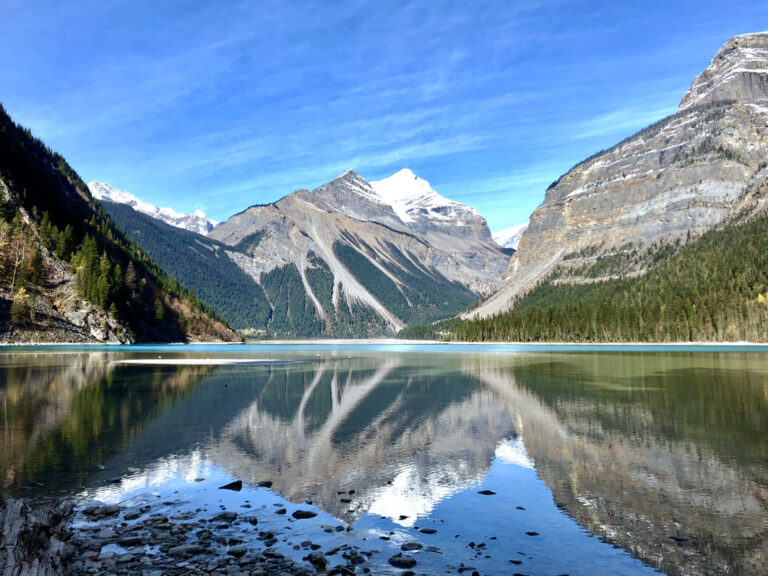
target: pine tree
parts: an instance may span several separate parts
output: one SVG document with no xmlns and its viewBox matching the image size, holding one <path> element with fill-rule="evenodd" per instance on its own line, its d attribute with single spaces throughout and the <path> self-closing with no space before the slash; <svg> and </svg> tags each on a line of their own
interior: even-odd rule
<svg viewBox="0 0 768 576">
<path fill-rule="evenodd" d="M 67 224 L 64 230 L 60 232 L 56 241 L 56 252 L 58 257 L 63 260 L 68 261 L 73 253 L 75 246 L 74 234 L 71 225 Z"/>
<path fill-rule="evenodd" d="M 44 280 L 45 276 L 44 264 L 42 255 L 37 247 L 34 247 L 33 252 L 28 265 L 28 272 L 29 280 L 36 286 L 41 286 Z"/>
<path fill-rule="evenodd" d="M 133 261 L 129 261 L 126 269 L 125 276 L 125 286 L 129 293 L 128 295 L 131 300 L 136 300 L 138 294 L 137 287 L 137 275 L 135 267 Z"/>
<path fill-rule="evenodd" d="M 45 247 L 50 248 L 52 243 L 52 236 L 53 228 L 50 219 L 49 213 L 46 211 L 44 213 L 39 226 L 39 231 L 41 242 Z"/>
</svg>

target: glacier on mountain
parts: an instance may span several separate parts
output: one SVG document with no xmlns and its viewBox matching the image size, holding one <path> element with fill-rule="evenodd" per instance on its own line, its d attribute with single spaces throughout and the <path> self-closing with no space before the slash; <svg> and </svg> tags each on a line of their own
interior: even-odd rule
<svg viewBox="0 0 768 576">
<path fill-rule="evenodd" d="M 504 248 L 509 248 L 517 250 L 522 234 L 528 227 L 528 222 L 521 224 L 492 233 L 493 240 L 500 246 Z"/>
</svg>

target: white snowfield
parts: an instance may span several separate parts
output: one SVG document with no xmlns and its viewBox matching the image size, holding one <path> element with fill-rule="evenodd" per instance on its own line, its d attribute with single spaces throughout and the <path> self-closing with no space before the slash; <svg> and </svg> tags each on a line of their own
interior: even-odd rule
<svg viewBox="0 0 768 576">
<path fill-rule="evenodd" d="M 207 218 L 204 212 L 196 210 L 189 214 L 180 213 L 168 207 L 158 207 L 140 200 L 131 193 L 118 189 L 108 184 L 100 182 L 89 182 L 88 187 L 92 196 L 97 200 L 127 205 L 138 211 L 175 227 L 185 229 L 206 236 L 218 222 Z"/>
<path fill-rule="evenodd" d="M 477 218 L 481 215 L 472 207 L 445 198 L 432 189 L 429 182 L 416 176 L 411 170 L 406 168 L 385 179 L 370 182 L 371 186 L 378 196 L 378 200 L 382 203 L 390 206 L 401 220 L 405 223 L 412 223 L 426 220 L 446 222 L 451 222 L 457 225 L 467 225 L 466 217 Z"/>
<path fill-rule="evenodd" d="M 517 250 L 519 245 L 520 239 L 523 233 L 528 227 L 529 222 L 521 224 L 495 232 L 492 235 L 493 240 L 500 246 L 504 248 L 511 248 Z"/>
</svg>

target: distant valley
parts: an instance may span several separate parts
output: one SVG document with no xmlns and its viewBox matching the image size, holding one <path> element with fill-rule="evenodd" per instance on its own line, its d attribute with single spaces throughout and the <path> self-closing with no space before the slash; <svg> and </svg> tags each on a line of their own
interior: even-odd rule
<svg viewBox="0 0 768 576">
<path fill-rule="evenodd" d="M 77 340 L 124 341 L 134 339 L 237 338 L 216 319 L 249 338 L 365 338 L 389 336 L 512 341 L 571 341 L 766 340 L 768 329 L 768 261 L 764 261 L 768 197 L 768 32 L 730 38 L 683 96 L 678 112 L 576 165 L 548 188 L 543 202 L 526 222 L 491 234 L 485 219 L 473 208 L 446 198 L 408 169 L 371 183 L 352 169 L 314 190 L 297 190 L 272 203 L 251 206 L 218 224 L 199 211 L 188 214 L 154 206 L 107 183 L 91 182 L 86 188 L 67 163 L 3 114 L 5 156 L 0 181 L 4 209 L 2 301 L 12 319 L 2 328 L 6 338 L 46 338 L 53 328 Z M 136 289 L 138 269 L 143 288 Z"/>
<path fill-rule="evenodd" d="M 493 240 L 484 218 L 474 209 L 441 196 L 409 170 L 403 170 L 386 179 L 370 183 L 351 170 L 315 190 L 299 190 L 270 205 L 253 206 L 223 222 L 203 236 L 204 228 L 187 216 L 145 204 L 132 195 L 102 183 L 89 183 L 90 189 L 125 232 L 146 249 L 161 266 L 200 297 L 244 335 L 258 337 L 369 337 L 393 335 L 407 325 L 436 321 L 456 315 L 496 287 L 510 257 Z"/>
</svg>

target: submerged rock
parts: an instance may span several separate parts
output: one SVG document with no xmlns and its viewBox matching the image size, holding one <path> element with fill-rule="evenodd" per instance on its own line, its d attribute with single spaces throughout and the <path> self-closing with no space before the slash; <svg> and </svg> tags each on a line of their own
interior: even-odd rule
<svg viewBox="0 0 768 576">
<path fill-rule="evenodd" d="M 120 511 L 120 506 L 115 504 L 110 505 L 98 505 L 90 506 L 84 509 L 83 512 L 86 516 L 92 516 L 98 518 L 117 515 Z"/>
<path fill-rule="evenodd" d="M 320 570 L 324 569 L 328 562 L 327 558 L 321 552 L 317 551 L 312 551 L 306 558 L 311 564 Z"/>
<path fill-rule="evenodd" d="M 388 559 L 389 564 L 395 567 L 400 568 L 411 568 L 417 564 L 417 562 L 415 558 L 400 553 Z"/>
<path fill-rule="evenodd" d="M 186 544 L 173 547 L 168 550 L 168 554 L 181 556 L 182 555 L 193 555 L 202 553 L 205 549 L 202 545 L 196 544 Z"/>
</svg>

